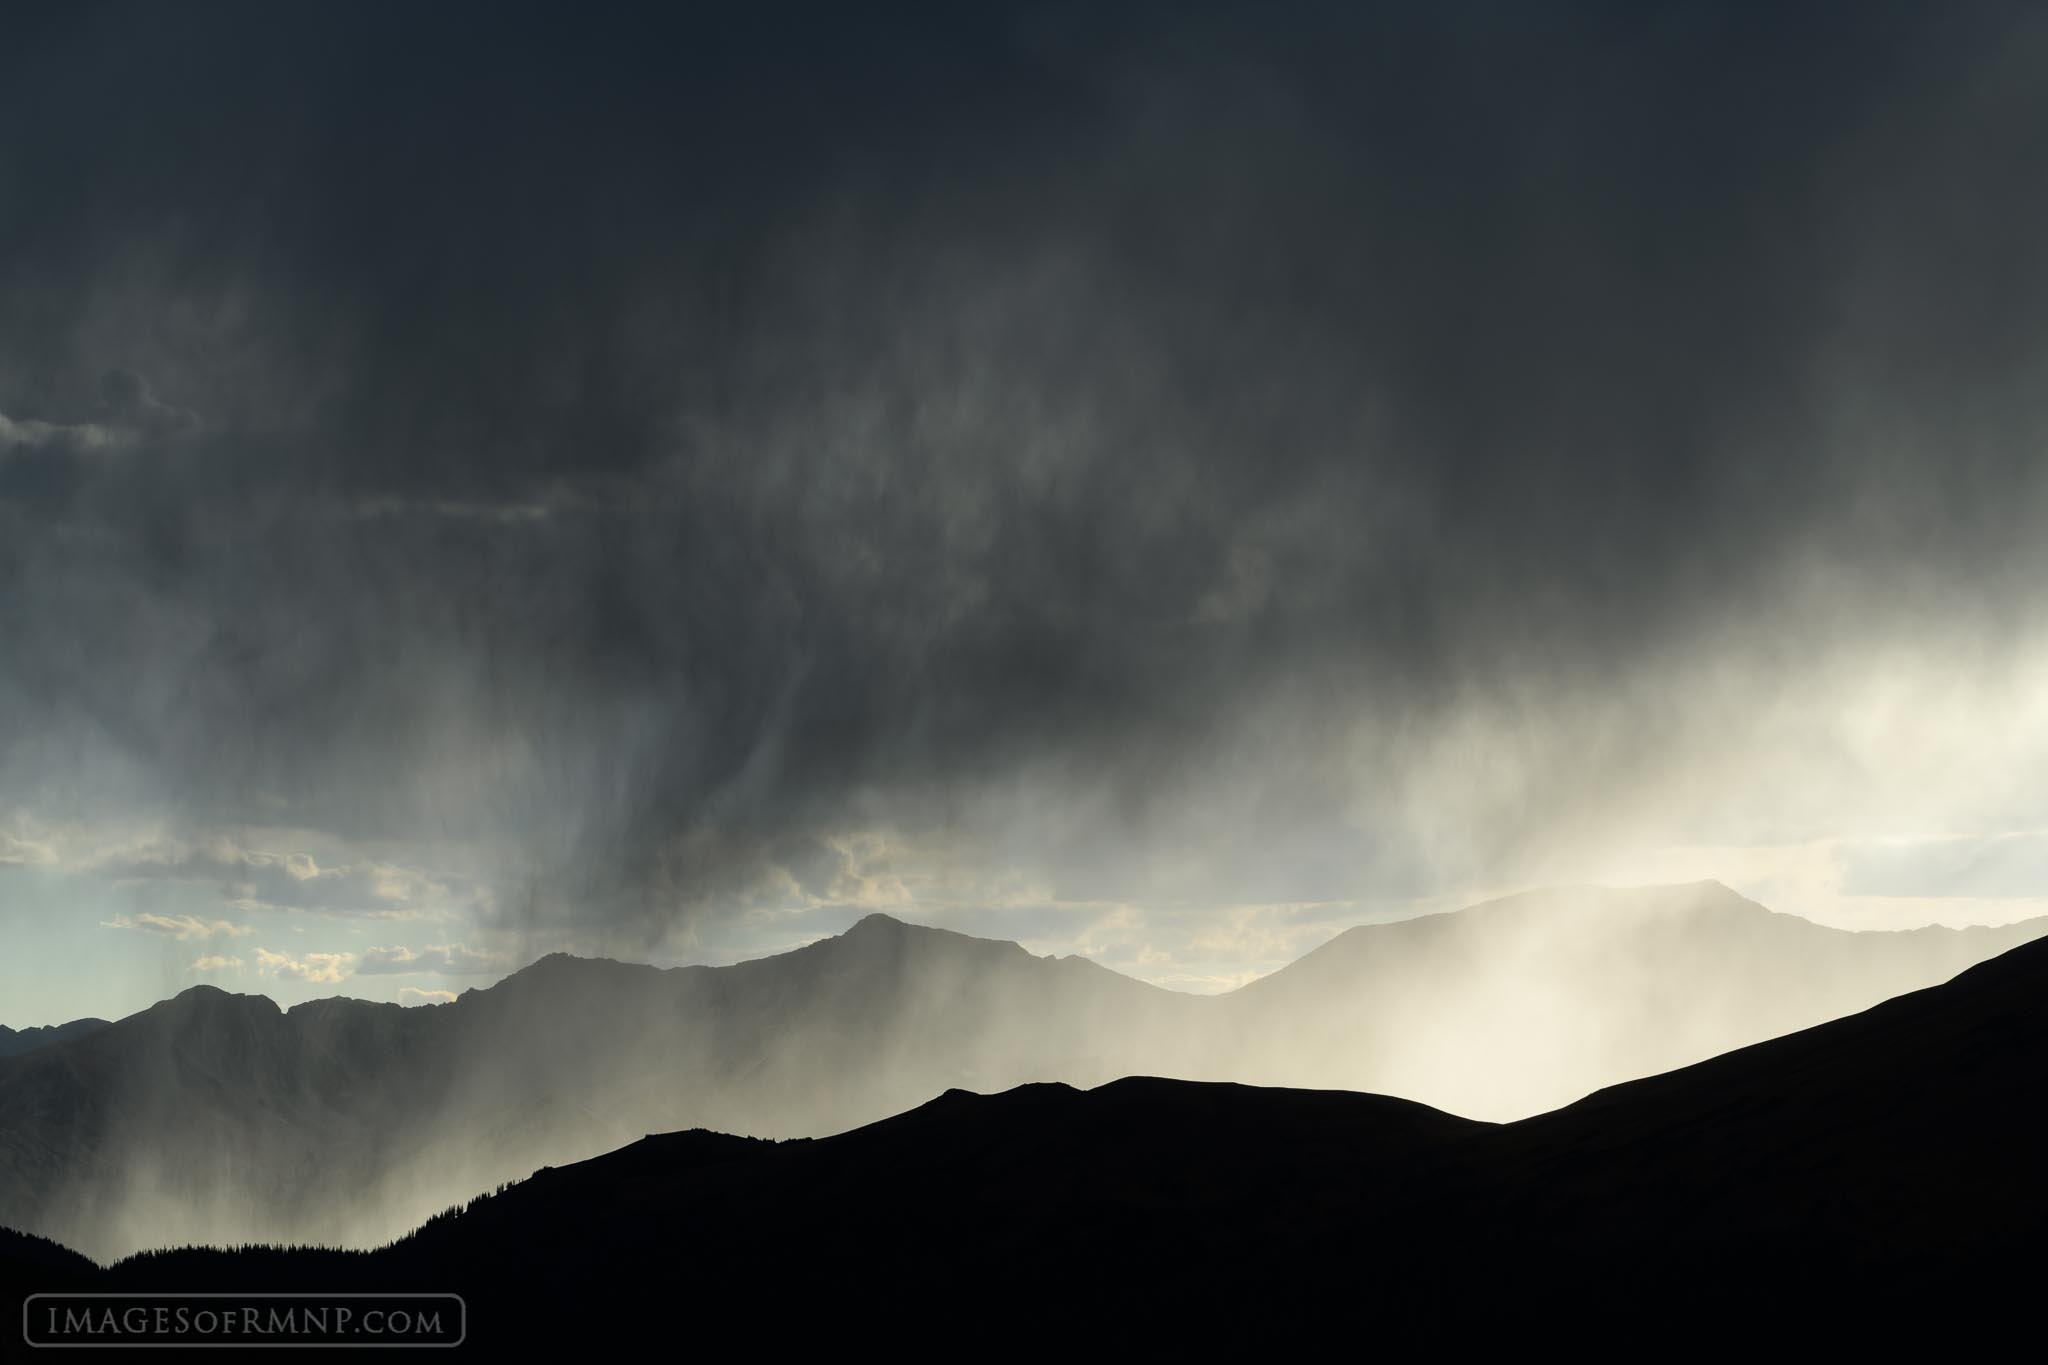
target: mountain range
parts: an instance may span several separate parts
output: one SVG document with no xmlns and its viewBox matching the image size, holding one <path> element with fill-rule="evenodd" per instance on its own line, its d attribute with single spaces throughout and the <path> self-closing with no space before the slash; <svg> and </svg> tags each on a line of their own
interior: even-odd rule
<svg viewBox="0 0 2048 1365">
<path fill-rule="evenodd" d="M 2048 920 L 1995 929 L 1851 933 L 1768 911 L 1713 883 L 1682 887 L 1537 893 L 1444 915 L 1352 929 L 1289 967 L 1231 993 L 1204 998 L 1158 989 L 1079 958 L 1037 958 L 1019 946 L 869 916 L 838 937 L 737 966 L 667 969 L 554 955 L 449 1005 L 409 1009 L 337 997 L 282 1010 L 266 998 L 201 987 L 81 1036 L 0 1061 L 0 1223 L 107 1259 L 155 1245 L 263 1241 L 377 1245 L 480 1190 L 628 1145 L 647 1134 L 696 1128 L 773 1139 L 828 1135 L 899 1114 L 950 1090 L 996 1093 L 1039 1081 L 1089 1088 L 1132 1074 L 1390 1094 L 1476 1119 L 1514 1119 L 1566 1104 L 1604 1085 L 1667 1070 L 1923 988 L 2048 930 Z"/>
<path fill-rule="evenodd" d="M 1610 1087 L 1551 1113 L 1497 1126 L 1383 1096 L 1132 1077 L 1087 1090 L 1041 1082 L 985 1096 L 952 1090 L 902 1114 L 834 1137 L 776 1142 L 702 1131 L 666 1133 L 476 1198 L 377 1252 L 194 1249 L 142 1255 L 107 1270 L 31 1237 L 0 1237 L 0 1267 L 13 1285 L 131 1291 L 408 1289 L 466 1295 L 471 1346 L 594 1349 L 664 1333 L 681 1340 L 761 1339 L 782 1348 L 860 1343 L 949 1351 L 996 1334 L 1017 1344 L 1086 1343 L 1086 1349 L 1292 1350 L 1345 1337 L 1400 1351 L 1546 1343 L 1584 1354 L 1989 1347 L 2030 1324 L 2048 1208 L 2048 1166 L 2038 1156 L 2048 1105 L 2048 943 L 2034 943 L 1861 1013 L 1651 1078 Z"/>
</svg>

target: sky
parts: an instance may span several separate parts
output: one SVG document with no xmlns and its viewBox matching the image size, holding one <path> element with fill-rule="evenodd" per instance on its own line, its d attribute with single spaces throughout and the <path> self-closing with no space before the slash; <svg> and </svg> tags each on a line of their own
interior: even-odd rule
<svg viewBox="0 0 2048 1365">
<path fill-rule="evenodd" d="M 725 962 L 797 946 L 875 911 L 1093 958 L 1161 985 L 1217 991 L 1283 964 L 1345 927 L 1542 885 L 1720 880 L 1778 909 L 1853 928 L 2002 922 L 2048 911 L 2048 256 L 2048 14 L 2024 4 L 888 5 L 9 5 L 0 34 L 0 1024 L 121 1015 L 201 981 L 291 1002 L 338 993 L 427 1005 L 558 949 L 664 963 Z"/>
</svg>

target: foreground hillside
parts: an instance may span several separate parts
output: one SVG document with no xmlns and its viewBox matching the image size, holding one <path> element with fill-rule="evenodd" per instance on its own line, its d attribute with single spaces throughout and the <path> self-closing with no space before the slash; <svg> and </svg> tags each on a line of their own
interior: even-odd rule
<svg viewBox="0 0 2048 1365">
<path fill-rule="evenodd" d="M 375 1245 L 482 1189 L 614 1149 L 652 1132 L 699 1128 L 773 1138 L 829 1135 L 903 1111 L 951 1089 L 993 1092 L 1036 1081 L 1089 1087 L 1130 1074 L 1394 1094 L 1473 1118 L 1513 1118 L 1557 1107 L 1607 1084 L 1670 1069 L 1927 986 L 2048 928 L 2046 921 L 1993 930 L 1850 934 L 1765 910 L 1712 883 L 1698 886 L 1531 894 L 1448 915 L 1351 930 L 1287 969 L 1225 997 L 1189 997 L 1134 981 L 1079 958 L 1037 958 L 1020 947 L 871 916 L 836 938 L 739 966 L 672 970 L 555 956 L 450 1005 L 420 1010 L 335 998 L 281 1011 L 268 999 L 199 988 L 82 1037 L 0 1062 L 0 1224 L 51 1237 L 103 1260 L 156 1245 L 250 1240 Z"/>
</svg>

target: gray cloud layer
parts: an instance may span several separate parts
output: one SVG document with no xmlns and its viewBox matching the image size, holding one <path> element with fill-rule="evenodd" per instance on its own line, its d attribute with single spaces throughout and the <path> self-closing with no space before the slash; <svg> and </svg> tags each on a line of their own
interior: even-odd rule
<svg viewBox="0 0 2048 1365">
<path fill-rule="evenodd" d="M 1501 871 L 1606 792 L 1714 750 L 1716 715 L 1747 715 L 1820 647 L 2023 616 L 2042 567 L 2042 141 L 2048 134 L 2048 22 L 2018 6 L 1019 7 L 942 16 L 835 7 L 771 16 L 256 7 L 58 6 L 22 14 L 0 60 L 0 116 L 40 133 L 0 147 L 0 799 L 60 820 L 143 812 L 200 829 L 282 822 L 358 841 L 497 841 L 517 854 L 500 915 L 652 938 L 695 908 L 741 902 L 776 871 L 830 894 L 834 831 L 877 825 L 1036 874 L 1063 898 L 1219 902 L 1420 893 Z M 1692 668 L 1701 653 L 1745 661 L 1725 710 Z M 320 887 L 274 864 L 236 874 L 286 893 Z M 122 433 L 120 460 L 86 458 L 85 430 Z"/>
</svg>

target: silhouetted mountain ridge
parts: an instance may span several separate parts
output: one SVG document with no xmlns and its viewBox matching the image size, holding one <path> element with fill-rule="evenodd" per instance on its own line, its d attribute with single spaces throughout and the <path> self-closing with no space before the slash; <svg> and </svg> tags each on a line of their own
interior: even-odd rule
<svg viewBox="0 0 2048 1365">
<path fill-rule="evenodd" d="M 170 1240 L 376 1242 L 477 1191 L 615 1149 L 648 1133 L 697 1128 L 772 1138 L 823 1136 L 904 1112 L 948 1091 L 993 1092 L 1044 1080 L 1089 1087 L 1132 1074 L 1396 1094 L 1474 1116 L 1509 1117 L 1555 1107 L 1619 1079 L 1659 1072 L 1935 982 L 2048 923 L 1958 934 L 1849 934 L 1776 914 L 1714 886 L 1536 893 L 1459 913 L 1355 929 L 1275 975 L 1223 997 L 1192 997 L 1136 981 L 1082 958 L 1036 957 L 1021 947 L 876 916 L 795 951 L 730 966 L 668 968 L 551 954 L 491 987 L 428 1010 L 330 997 L 281 1011 L 268 998 L 197 987 L 83 1038 L 0 1062 L 0 1220 L 104 1256 Z"/>
<path fill-rule="evenodd" d="M 1603 1354 L 1776 1346 L 1969 1352 L 2030 1325 L 2048 1180 L 2038 1148 L 2048 1111 L 2048 943 L 2035 943 L 1872 1009 L 1673 1072 L 1617 1085 L 1558 1111 L 1507 1125 L 1480 1124 L 1389 1097 L 1131 1077 L 1087 1090 L 1050 1082 L 984 1095 L 952 1089 L 897 1116 L 833 1137 L 768 1143 L 699 1132 L 667 1134 L 531 1179 L 438 1216 L 388 1249 L 366 1254 L 186 1251 L 131 1260 L 92 1281 L 98 1287 L 406 1287 L 467 1293 L 478 1348 L 605 1345 L 650 1327 L 686 1300 L 720 1323 L 772 1323 L 782 1346 L 839 1343 L 859 1316 L 914 1292 L 916 1330 L 941 1336 L 1006 1324 L 1030 1338 L 1161 1349 L 1296 1349 L 1362 1330 L 1381 1348 L 1567 1341 Z"/>
</svg>

